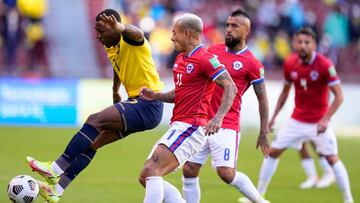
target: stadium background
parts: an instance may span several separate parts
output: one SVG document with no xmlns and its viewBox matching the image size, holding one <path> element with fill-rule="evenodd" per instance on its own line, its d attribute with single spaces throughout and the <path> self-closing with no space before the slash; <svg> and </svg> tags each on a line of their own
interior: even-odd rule
<svg viewBox="0 0 360 203">
<path fill-rule="evenodd" d="M 110 7 L 120 11 L 125 22 L 137 25 L 143 29 L 152 46 L 153 55 L 158 69 L 167 89 L 172 89 L 171 66 L 175 54 L 170 40 L 172 17 L 180 12 L 193 12 L 202 17 L 205 25 L 203 42 L 208 45 L 223 41 L 224 23 L 231 10 L 243 6 L 248 12 L 253 22 L 251 35 L 248 42 L 250 48 L 265 66 L 271 113 L 274 108 L 282 83 L 281 62 L 291 51 L 291 35 L 299 28 L 306 25 L 312 27 L 318 35 L 318 51 L 325 54 L 335 63 L 344 88 L 345 101 L 333 119 L 339 136 L 340 154 L 348 168 L 355 200 L 360 201 L 360 173 L 359 154 L 356 149 L 360 146 L 360 109 L 357 104 L 360 97 L 360 2 L 355 0 L 298 0 L 245 0 L 241 1 L 201 0 L 78 0 L 74 1 L 34 0 L 1 0 L 0 5 L 1 28 L 0 47 L 0 158 L 0 202 L 6 202 L 6 184 L 13 176 L 24 173 L 38 177 L 30 172 L 24 161 L 25 156 L 30 154 L 43 159 L 53 159 L 61 151 L 76 129 L 86 118 L 89 114 L 95 112 L 112 103 L 111 85 L 112 69 L 100 44 L 95 38 L 93 26 L 96 14 L 103 9 Z M 165 130 L 171 115 L 171 105 L 167 105 L 161 125 L 158 129 L 128 138 L 101 151 L 91 167 L 76 181 L 65 194 L 63 202 L 78 202 L 83 200 L 89 202 L 141 202 L 143 190 L 137 183 L 136 178 L 146 156 L 155 141 Z M 340 194 L 335 185 L 328 189 L 303 191 L 297 189 L 298 184 L 305 178 L 295 152 L 291 151 L 284 158 L 270 187 L 268 198 L 274 202 L 340 202 Z M 245 94 L 242 115 L 242 130 L 243 138 L 240 146 L 239 169 L 249 174 L 252 180 L 256 183 L 261 161 L 261 153 L 253 150 L 258 122 L 257 103 L 254 94 L 251 89 Z M 202 177 L 204 202 L 235 202 L 239 194 L 232 188 L 228 188 L 217 178 L 211 167 L 207 166 Z M 277 128 L 290 114 L 294 103 L 290 98 L 277 123 Z M 180 172 L 170 175 L 169 179 L 180 188 Z M 295 196 L 296 200 L 288 201 Z"/>
</svg>

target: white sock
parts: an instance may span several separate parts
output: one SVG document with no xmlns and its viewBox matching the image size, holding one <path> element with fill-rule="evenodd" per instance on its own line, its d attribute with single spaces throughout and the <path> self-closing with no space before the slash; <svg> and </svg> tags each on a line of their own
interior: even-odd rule
<svg viewBox="0 0 360 203">
<path fill-rule="evenodd" d="M 354 199 L 352 197 L 350 185 L 348 174 L 346 169 L 344 165 L 341 160 L 339 160 L 333 165 L 333 169 L 336 177 L 336 181 L 341 191 L 343 192 L 344 200 L 350 200 Z"/>
<path fill-rule="evenodd" d="M 64 192 L 64 188 L 63 188 L 58 184 L 57 183 L 54 187 L 55 191 L 57 195 L 62 196 Z"/>
<path fill-rule="evenodd" d="M 199 203 L 201 198 L 201 192 L 200 188 L 199 179 L 198 177 L 194 178 L 188 178 L 182 177 L 183 187 L 182 189 L 183 191 L 184 198 L 187 203 Z"/>
<path fill-rule="evenodd" d="M 324 174 L 333 174 L 333 170 L 331 166 L 328 162 L 325 157 L 320 157 L 319 160 L 319 162 Z"/>
<path fill-rule="evenodd" d="M 145 194 L 144 203 L 162 203 L 162 202 L 164 198 L 164 186 L 162 177 L 158 176 L 152 176 L 146 178 L 146 189 Z"/>
<path fill-rule="evenodd" d="M 237 171 L 234 178 L 230 184 L 231 185 L 233 186 L 250 200 L 253 202 L 259 203 L 264 202 L 264 200 L 255 187 L 251 181 L 248 176 L 243 173 Z"/>
<path fill-rule="evenodd" d="M 303 168 L 308 179 L 309 178 L 317 178 L 317 174 L 314 160 L 311 158 L 304 158 L 306 159 L 302 159 L 301 162 Z"/>
<path fill-rule="evenodd" d="M 181 195 L 181 194 L 176 187 L 164 180 L 163 179 L 164 191 L 164 203 L 184 203 L 184 201 Z"/>
<path fill-rule="evenodd" d="M 264 159 L 262 164 L 260 172 L 258 185 L 257 188 L 260 194 L 263 196 L 265 195 L 267 188 L 271 180 L 271 179 L 275 172 L 277 168 L 279 161 L 279 159 L 270 157 Z"/>
<path fill-rule="evenodd" d="M 58 176 L 59 176 L 65 172 L 57 165 L 55 161 L 53 161 L 50 166 L 52 169 L 52 171 L 53 169 Z"/>
</svg>

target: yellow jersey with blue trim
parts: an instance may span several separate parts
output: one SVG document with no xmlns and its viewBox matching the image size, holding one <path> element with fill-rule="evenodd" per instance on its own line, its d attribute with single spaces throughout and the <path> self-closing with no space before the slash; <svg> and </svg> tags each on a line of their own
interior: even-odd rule
<svg viewBox="0 0 360 203">
<path fill-rule="evenodd" d="M 158 92 L 162 90 L 164 86 L 163 82 L 161 82 L 159 75 L 156 69 L 155 64 L 152 58 L 150 45 L 148 41 L 144 38 L 144 42 L 138 42 L 128 38 L 123 35 L 117 45 L 109 48 L 105 47 L 109 59 L 113 67 L 121 82 L 124 86 L 129 98 L 131 98 L 139 96 L 139 92 L 142 87 L 147 87 L 151 89 L 156 92 Z"/>
</svg>

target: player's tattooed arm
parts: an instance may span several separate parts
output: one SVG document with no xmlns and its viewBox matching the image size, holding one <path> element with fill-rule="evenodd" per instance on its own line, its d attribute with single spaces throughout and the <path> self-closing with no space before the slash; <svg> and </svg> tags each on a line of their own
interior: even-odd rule
<svg viewBox="0 0 360 203">
<path fill-rule="evenodd" d="M 262 151 L 264 156 L 267 157 L 269 153 L 270 147 L 269 148 L 268 133 L 268 126 L 269 108 L 268 101 L 265 84 L 266 83 L 262 82 L 253 85 L 254 90 L 258 100 L 259 105 L 260 123 L 260 130 L 259 135 L 257 141 L 256 148 L 260 147 Z"/>
<path fill-rule="evenodd" d="M 160 92 L 155 95 L 157 95 L 156 98 L 161 101 L 169 103 L 174 103 L 175 101 L 175 89 L 172 90 L 168 92 L 164 93 L 162 93 Z"/>
<path fill-rule="evenodd" d="M 119 90 L 121 82 L 120 79 L 114 69 L 113 84 L 113 88 L 112 86 L 113 92 L 113 102 L 114 104 L 119 102 L 121 101 L 121 97 L 119 93 Z"/>
<path fill-rule="evenodd" d="M 164 102 L 170 103 L 174 103 L 175 99 L 175 89 L 172 90 L 168 92 L 162 93 L 164 92 L 159 92 L 157 93 L 152 90 L 153 89 L 147 88 L 142 88 L 140 91 L 140 97 L 147 100 L 158 100 Z"/>
<path fill-rule="evenodd" d="M 224 91 L 222 96 L 221 103 L 217 112 L 213 118 L 211 118 L 205 127 L 205 135 L 211 135 L 216 133 L 221 128 L 222 122 L 223 119 L 232 105 L 234 99 L 237 93 L 237 89 L 235 84 L 231 78 L 228 72 L 226 71 L 216 78 L 214 82 L 218 85 L 222 87 L 223 87 Z"/>
</svg>

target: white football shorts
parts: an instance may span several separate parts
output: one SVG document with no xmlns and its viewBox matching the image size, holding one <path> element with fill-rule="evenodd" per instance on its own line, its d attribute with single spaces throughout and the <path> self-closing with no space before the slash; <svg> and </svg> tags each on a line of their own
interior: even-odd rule
<svg viewBox="0 0 360 203">
<path fill-rule="evenodd" d="M 310 140 L 315 144 L 317 152 L 323 155 L 335 155 L 338 153 L 336 136 L 334 131 L 330 123 L 329 124 L 325 132 L 317 135 L 317 129 L 318 123 L 306 123 L 298 121 L 292 118 L 290 118 L 280 129 L 277 133 L 274 139 L 271 144 L 271 147 L 277 149 L 285 149 L 291 147 L 300 150 L 303 143 Z"/>
<path fill-rule="evenodd" d="M 195 126 L 182 122 L 173 122 L 171 125 L 169 130 L 157 141 L 148 157 L 148 159 L 152 157 L 153 152 L 160 143 L 168 147 L 169 150 L 174 154 L 177 159 L 179 163 L 180 168 L 188 159 L 199 151 L 206 142 L 207 138 L 205 135 L 204 127 L 200 126 Z"/>
<path fill-rule="evenodd" d="M 204 165 L 207 160 L 209 155 L 211 155 L 212 161 L 212 166 L 215 167 L 226 166 L 224 167 L 236 168 L 237 164 L 238 148 L 240 141 L 240 133 L 234 130 L 221 128 L 216 134 L 209 136 L 205 144 L 199 152 L 193 156 L 187 161 Z"/>
</svg>

